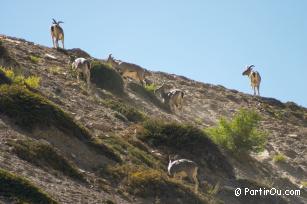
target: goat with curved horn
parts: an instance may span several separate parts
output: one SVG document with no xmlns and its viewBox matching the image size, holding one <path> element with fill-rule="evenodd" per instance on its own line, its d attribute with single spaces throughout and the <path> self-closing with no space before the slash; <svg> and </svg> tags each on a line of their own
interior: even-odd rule
<svg viewBox="0 0 307 204">
<path fill-rule="evenodd" d="M 62 21 L 58 21 L 58 23 L 55 19 L 51 19 L 53 20 L 53 24 L 51 26 L 51 34 L 53 45 L 54 48 L 58 48 L 59 47 L 58 43 L 59 39 L 62 43 L 62 46 L 64 50 L 64 32 L 60 25 L 58 24 L 63 23 Z"/>
<path fill-rule="evenodd" d="M 246 66 L 246 70 L 242 73 L 243 77 L 245 75 L 249 77 L 251 82 L 251 86 L 254 91 L 254 95 L 257 95 L 257 91 L 259 96 L 260 95 L 260 91 L 259 90 L 261 81 L 261 77 L 259 73 L 259 72 L 253 70 L 254 65 L 249 65 L 251 66 Z"/>
</svg>

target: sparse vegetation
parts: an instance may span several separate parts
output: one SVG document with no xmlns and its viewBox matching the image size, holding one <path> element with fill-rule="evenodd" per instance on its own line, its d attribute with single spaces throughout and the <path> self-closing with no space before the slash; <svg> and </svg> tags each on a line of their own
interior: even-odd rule
<svg viewBox="0 0 307 204">
<path fill-rule="evenodd" d="M 307 188 L 307 181 L 302 181 L 301 184 L 304 188 Z"/>
<path fill-rule="evenodd" d="M 15 75 L 14 71 L 10 69 L 5 69 L 7 68 L 0 67 L 0 73 L 3 73 L 9 80 L 15 84 L 22 85 L 24 85 L 30 88 L 38 88 L 40 84 L 40 77 L 34 76 L 30 76 L 25 78 L 24 76 L 20 75 Z"/>
<path fill-rule="evenodd" d="M 28 77 L 24 80 L 24 81 L 26 85 L 32 88 L 38 88 L 40 85 L 40 79 L 41 81 L 40 77 L 32 76 Z"/>
<path fill-rule="evenodd" d="M 43 203 L 48 204 L 56 204 L 57 202 L 55 201 L 45 193 L 43 192 L 27 180 L 25 180 L 25 179 L 8 172 L 2 169 L 0 169 L 0 194 L 6 196 L 16 198 L 21 202 L 19 203 L 30 203 L 39 204 Z"/>
<path fill-rule="evenodd" d="M 252 110 L 241 109 L 235 115 L 232 120 L 228 120 L 224 118 L 220 120 L 216 127 L 206 129 L 206 131 L 212 140 L 217 144 L 225 148 L 231 152 L 238 155 L 241 153 L 248 153 L 251 151 L 259 152 L 263 150 L 267 140 L 267 134 L 259 129 L 259 124 L 261 120 L 260 115 L 256 112 Z"/>
<path fill-rule="evenodd" d="M 121 114 L 128 120 L 132 122 L 134 122 L 145 121 L 143 120 L 147 117 L 142 113 L 140 112 L 136 109 L 130 106 L 118 101 L 112 100 L 109 99 L 102 102 L 104 105 L 110 108 L 115 111 L 119 112 Z"/>
<path fill-rule="evenodd" d="M 109 172 L 116 178 L 121 178 L 121 183 L 126 186 L 129 193 L 135 195 L 146 198 L 147 197 L 155 197 L 160 199 L 162 203 L 167 203 L 172 199 L 175 197 L 179 200 L 184 203 L 208 203 L 206 199 L 199 194 L 195 194 L 191 188 L 186 186 L 180 182 L 170 179 L 169 179 L 165 173 L 159 170 L 148 168 L 141 166 L 125 164 L 126 165 L 118 165 L 113 167 L 109 167 Z"/>
<path fill-rule="evenodd" d="M 17 154 L 18 157 L 34 164 L 38 166 L 47 170 L 50 168 L 61 172 L 65 175 L 81 181 L 85 181 L 82 175 L 70 162 L 55 151 L 51 145 L 40 142 L 28 140 L 19 140 L 17 141 L 10 141 L 10 145 L 14 147 L 13 151 Z"/>
<path fill-rule="evenodd" d="M 148 120 L 143 123 L 143 128 L 137 133 L 137 137 L 141 140 L 156 148 L 168 148 L 168 153 L 172 152 L 186 158 L 192 158 L 196 163 L 200 163 L 204 164 L 209 168 L 215 171 L 218 171 L 228 176 L 233 177 L 233 170 L 231 166 L 215 144 L 211 140 L 205 133 L 205 132 L 191 125 L 180 124 L 173 122 L 167 122 L 159 120 Z M 221 161 L 217 163 L 216 160 Z"/>
<path fill-rule="evenodd" d="M 42 60 L 41 59 L 40 57 L 31 55 L 30 57 L 29 57 L 31 62 L 36 63 L 38 63 Z"/>
<path fill-rule="evenodd" d="M 124 83 L 122 78 L 119 73 L 118 73 L 108 65 L 97 61 L 93 61 L 91 65 L 92 66 L 91 71 L 91 82 L 95 84 L 96 84 L 97 87 L 107 90 L 115 94 L 123 94 L 124 92 Z"/>
<path fill-rule="evenodd" d="M 115 136 L 112 136 L 104 139 L 103 140 L 104 143 L 111 148 L 116 152 L 121 155 L 128 157 L 127 159 L 136 164 L 141 165 L 145 165 L 149 167 L 154 167 L 160 164 L 160 162 L 151 155 L 144 151 L 139 149 L 136 147 L 130 144 L 123 139 L 119 137 Z"/>
<path fill-rule="evenodd" d="M 283 153 L 279 153 L 275 155 L 274 154 L 273 161 L 276 163 L 281 163 L 286 161 L 286 159 L 285 155 L 281 154 Z"/>
<path fill-rule="evenodd" d="M 51 66 L 53 67 L 49 67 L 48 70 L 49 72 L 55 75 L 57 75 L 61 73 L 61 67 L 57 66 Z"/>
</svg>

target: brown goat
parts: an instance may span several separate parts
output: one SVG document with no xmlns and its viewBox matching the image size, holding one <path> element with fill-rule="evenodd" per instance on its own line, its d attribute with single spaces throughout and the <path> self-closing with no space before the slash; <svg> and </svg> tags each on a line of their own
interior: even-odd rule
<svg viewBox="0 0 307 204">
<path fill-rule="evenodd" d="M 244 75 L 245 75 L 249 77 L 251 82 L 251 86 L 254 91 L 254 95 L 257 95 L 256 93 L 256 89 L 258 91 L 258 96 L 259 94 L 260 96 L 260 91 L 259 91 L 261 80 L 260 74 L 256 71 L 253 70 L 254 65 L 249 65 L 251 66 L 247 66 L 245 71 L 241 74 Z"/>
</svg>

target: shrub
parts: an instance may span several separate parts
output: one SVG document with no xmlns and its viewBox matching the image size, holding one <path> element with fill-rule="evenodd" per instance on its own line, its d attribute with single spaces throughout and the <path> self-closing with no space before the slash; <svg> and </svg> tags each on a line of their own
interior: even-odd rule
<svg viewBox="0 0 307 204">
<path fill-rule="evenodd" d="M 97 87 L 104 89 L 116 94 L 123 94 L 124 92 L 124 83 L 122 77 L 113 69 L 109 66 L 96 61 L 92 63 L 91 74 L 91 82 L 95 84 L 96 84 Z"/>
<path fill-rule="evenodd" d="M 2 169 L 0 169 L 0 194 L 3 195 L 20 199 L 22 204 L 24 202 L 37 204 L 44 203 L 49 204 L 49 203 L 53 204 L 58 203 L 55 201 L 45 193 L 43 192 L 27 180 L 23 178 L 17 176 Z"/>
<path fill-rule="evenodd" d="M 214 144 L 208 136 L 201 130 L 191 125 L 180 124 L 173 122 L 166 122 L 159 120 L 148 120 L 143 123 L 143 130 L 139 130 L 137 137 L 143 141 L 147 142 L 151 146 L 162 148 L 167 148 L 167 150 L 186 158 L 193 158 L 194 161 L 198 163 L 205 163 L 208 168 L 215 171 L 218 171 L 230 177 L 234 176 L 233 169 L 223 154 L 221 153 L 216 144 Z"/>
<path fill-rule="evenodd" d="M 307 188 L 307 181 L 302 181 L 301 184 L 304 188 Z"/>
<path fill-rule="evenodd" d="M 267 140 L 267 134 L 259 129 L 259 124 L 261 120 L 260 115 L 256 112 L 252 110 L 241 109 L 238 113 L 237 112 L 232 120 L 228 120 L 224 118 L 221 119 L 216 127 L 206 129 L 206 131 L 209 135 L 212 140 L 217 144 L 227 149 L 231 152 L 237 154 L 243 153 L 247 153 L 251 151 L 259 152 L 263 150 Z"/>
<path fill-rule="evenodd" d="M 144 121 L 145 117 L 145 115 L 134 108 L 121 102 L 113 100 L 106 100 L 102 102 L 104 105 L 112 109 L 113 110 L 118 112 L 127 118 L 129 121 L 134 122 Z"/>
<path fill-rule="evenodd" d="M 32 56 L 31 54 L 30 59 L 30 61 L 34 63 L 39 63 L 41 60 L 41 58 L 37 56 Z"/>
<path fill-rule="evenodd" d="M 39 142 L 28 140 L 21 140 L 17 141 L 10 141 L 9 144 L 14 147 L 14 151 L 18 157 L 34 164 L 47 170 L 52 167 L 53 169 L 61 172 L 65 175 L 77 179 L 81 181 L 85 181 L 81 173 L 66 159 L 60 155 L 54 150 L 52 146 Z"/>
<path fill-rule="evenodd" d="M 117 161 L 121 161 L 112 151 L 103 144 L 93 140 L 91 136 L 87 130 L 82 126 L 74 122 L 72 118 L 65 112 L 49 100 L 38 94 L 30 91 L 24 87 L 16 85 L 0 85 L 0 113 L 5 114 L 15 122 L 14 123 L 30 133 L 36 126 L 42 128 L 52 126 L 57 128 L 67 134 L 72 135 L 76 137 L 87 144 L 91 146 L 96 150 Z"/>
<path fill-rule="evenodd" d="M 274 155 L 273 160 L 275 163 L 279 163 L 284 162 L 286 161 L 286 157 L 281 153 L 277 153 L 279 154 Z"/>
</svg>

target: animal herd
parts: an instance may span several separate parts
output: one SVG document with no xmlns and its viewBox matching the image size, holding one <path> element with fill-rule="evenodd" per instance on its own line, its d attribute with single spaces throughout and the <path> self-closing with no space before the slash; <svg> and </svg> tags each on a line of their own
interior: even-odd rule
<svg viewBox="0 0 307 204">
<path fill-rule="evenodd" d="M 186 159 L 173 159 L 169 157 L 168 171 L 168 175 L 172 177 L 177 177 L 178 175 L 181 180 L 183 175 L 187 176 L 195 185 L 195 192 L 197 192 L 199 183 L 197 177 L 198 171 L 198 167 L 196 163 L 190 160 Z M 117 60 L 110 54 L 106 60 L 109 65 L 120 73 L 123 77 L 127 77 L 132 79 L 138 82 L 145 87 L 146 84 L 146 76 L 151 74 L 147 70 L 135 64 L 130 63 Z M 169 88 L 164 82 L 161 86 L 155 89 L 154 93 L 161 97 L 163 102 L 168 105 L 171 111 L 175 112 L 178 110 L 182 110 L 183 106 L 183 98 L 185 94 L 182 90 L 178 89 Z M 81 58 L 76 58 L 72 63 L 72 68 L 78 72 L 82 72 L 87 84 L 88 88 L 90 87 L 90 74 L 91 64 L 89 59 Z M 254 95 L 261 95 L 259 90 L 261 79 L 260 74 L 256 71 L 253 70 L 254 65 L 246 66 L 246 70 L 241 74 L 249 77 L 251 84 L 252 89 L 254 90 Z M 64 22 L 60 21 L 57 21 L 53 18 L 53 23 L 51 27 L 51 35 L 54 48 L 59 48 L 58 40 L 62 42 L 62 47 L 64 50 L 64 32 L 60 24 Z M 79 73 L 77 76 L 79 82 Z"/>
</svg>

